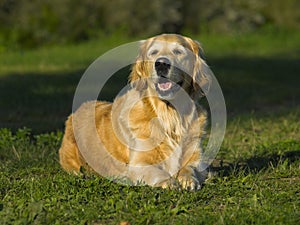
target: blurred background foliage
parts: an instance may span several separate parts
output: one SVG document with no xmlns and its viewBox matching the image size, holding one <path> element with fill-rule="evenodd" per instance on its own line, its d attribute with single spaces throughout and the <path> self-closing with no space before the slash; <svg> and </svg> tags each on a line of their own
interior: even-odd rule
<svg viewBox="0 0 300 225">
<path fill-rule="evenodd" d="M 164 32 L 204 33 L 214 33 L 227 34 L 253 31 L 265 27 L 292 29 L 300 29 L 300 0 L 249 0 L 245 1 L 237 0 L 217 0 L 213 1 L 205 0 L 192 1 L 184 0 L 99 0 L 27 0 L 0 0 L 0 50 L 16 48 L 29 48 L 60 43 L 72 43 L 115 34 L 131 37 L 148 36 Z"/>
</svg>

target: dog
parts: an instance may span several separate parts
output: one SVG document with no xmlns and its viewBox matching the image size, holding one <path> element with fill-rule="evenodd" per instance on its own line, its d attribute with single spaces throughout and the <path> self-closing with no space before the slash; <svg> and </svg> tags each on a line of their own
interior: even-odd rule
<svg viewBox="0 0 300 225">
<path fill-rule="evenodd" d="M 201 142 L 204 136 L 207 118 L 207 113 L 199 104 L 199 99 L 208 92 L 210 84 L 210 70 L 203 58 L 203 50 L 199 43 L 187 37 L 175 34 L 163 34 L 141 41 L 138 55 L 129 75 L 130 89 L 125 93 L 116 97 L 113 103 L 102 101 L 92 101 L 82 104 L 76 112 L 70 115 L 66 122 L 65 132 L 59 154 L 61 166 L 64 170 L 78 174 L 84 168 L 94 171 L 104 177 L 126 179 L 135 185 L 144 184 L 156 187 L 171 188 L 176 187 L 191 190 L 199 189 L 205 178 L 205 171 L 200 171 L 199 166 L 201 161 L 202 151 Z"/>
</svg>

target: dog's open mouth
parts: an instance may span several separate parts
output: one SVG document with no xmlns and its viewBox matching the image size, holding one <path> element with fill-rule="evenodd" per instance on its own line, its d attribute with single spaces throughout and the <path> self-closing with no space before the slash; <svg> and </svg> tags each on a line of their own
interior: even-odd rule
<svg viewBox="0 0 300 225">
<path fill-rule="evenodd" d="M 157 85 L 159 89 L 159 90 L 163 91 L 167 91 L 171 89 L 173 85 L 172 82 L 168 81 L 169 82 L 158 83 Z"/>
<path fill-rule="evenodd" d="M 156 84 L 156 89 L 161 98 L 169 98 L 171 97 L 179 90 L 183 83 L 183 81 L 177 82 L 177 83 L 170 80 L 166 78 L 159 78 L 158 82 Z"/>
</svg>

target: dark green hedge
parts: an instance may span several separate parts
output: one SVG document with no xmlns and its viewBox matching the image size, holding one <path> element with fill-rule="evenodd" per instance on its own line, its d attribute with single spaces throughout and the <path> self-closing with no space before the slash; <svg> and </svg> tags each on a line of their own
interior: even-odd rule
<svg viewBox="0 0 300 225">
<path fill-rule="evenodd" d="M 300 28 L 300 3 L 296 0 L 267 0 L 263 1 L 257 0 L 246 1 L 234 0 L 200 0 L 194 1 L 184 0 L 73 0 L 0 0 L 0 48 L 14 47 L 33 47 L 47 44 L 82 41 L 102 35 L 109 35 L 113 33 L 129 36 L 144 35 L 152 35 L 163 32 L 187 32 L 191 33 L 208 32 L 226 33 L 235 32 L 245 32 L 254 30 L 266 24 L 296 28 Z"/>
</svg>

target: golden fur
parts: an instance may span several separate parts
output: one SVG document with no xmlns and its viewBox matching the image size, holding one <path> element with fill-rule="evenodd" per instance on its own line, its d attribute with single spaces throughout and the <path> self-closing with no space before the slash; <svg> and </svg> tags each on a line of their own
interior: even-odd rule
<svg viewBox="0 0 300 225">
<path fill-rule="evenodd" d="M 198 99 L 203 93 L 203 89 L 207 88 L 209 81 L 207 74 L 207 65 L 201 57 L 201 48 L 199 43 L 183 36 L 171 34 L 164 34 L 149 39 L 143 42 L 140 47 L 140 51 L 129 78 L 132 88 L 124 94 L 116 98 L 113 103 L 98 101 L 93 101 L 85 103 L 73 114 L 66 121 L 65 135 L 59 153 L 61 166 L 67 171 L 79 173 L 81 167 L 91 168 L 102 176 L 111 177 L 128 178 L 133 184 L 144 183 L 152 186 L 173 187 L 179 183 L 182 188 L 191 189 L 197 189 L 202 181 L 201 175 L 197 169 L 201 158 L 201 140 L 203 136 L 206 122 L 206 113 L 198 104 Z M 171 63 L 182 66 L 190 76 L 188 76 L 182 71 L 164 64 L 171 72 L 162 71 L 163 78 L 174 79 L 181 86 L 180 90 L 166 92 L 163 88 L 167 88 L 171 84 L 166 82 L 161 84 L 156 84 L 159 78 L 160 64 L 155 64 L 161 56 L 170 60 Z M 191 101 L 187 101 L 184 97 L 183 91 L 190 97 Z M 162 90 L 157 89 L 158 85 Z"/>
</svg>

